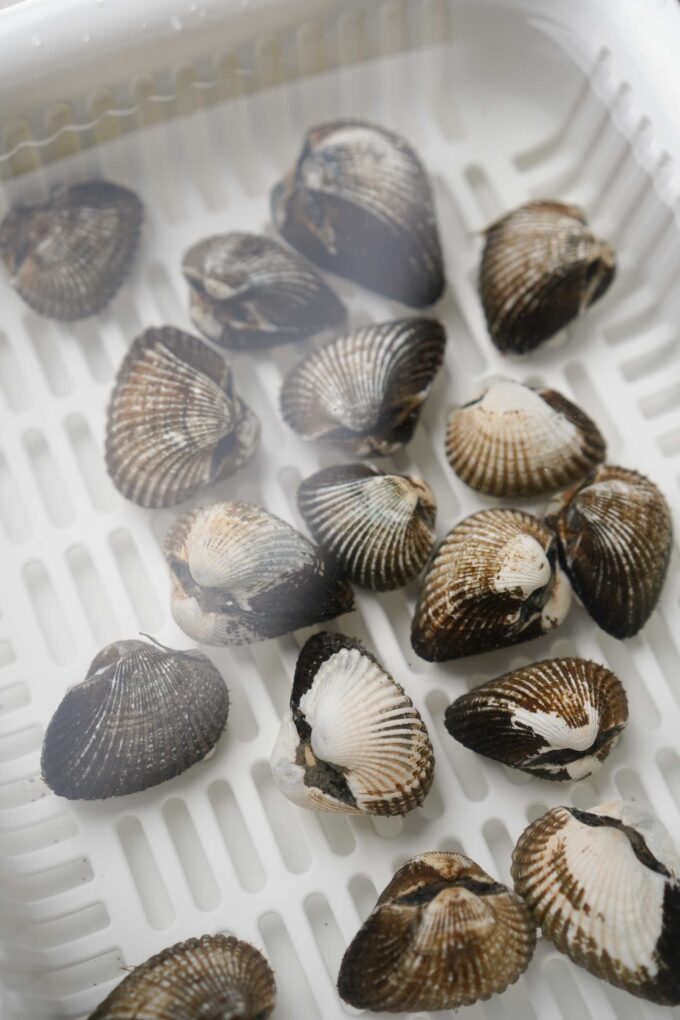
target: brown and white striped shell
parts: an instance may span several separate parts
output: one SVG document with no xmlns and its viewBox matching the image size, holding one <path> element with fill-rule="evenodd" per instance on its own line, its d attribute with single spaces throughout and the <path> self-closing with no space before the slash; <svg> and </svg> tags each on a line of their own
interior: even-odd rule
<svg viewBox="0 0 680 1020">
<path fill-rule="evenodd" d="M 480 292 L 489 332 L 496 346 L 503 352 L 526 353 L 557 333 L 585 311 L 603 295 L 613 281 L 616 269 L 615 253 L 610 245 L 596 237 L 588 228 L 584 213 L 579 208 L 554 201 L 534 201 L 515 209 L 488 228 L 480 269 Z"/>
<path fill-rule="evenodd" d="M 0 225 L 0 255 L 10 275 L 13 286 L 30 307 L 40 314 L 56 320 L 72 321 L 98 313 L 108 304 L 128 274 L 138 244 L 143 215 L 142 203 L 133 191 L 102 180 L 55 188 L 45 203 L 14 207 Z"/>
<path fill-rule="evenodd" d="M 316 541 L 335 560 L 343 574 L 356 584 L 375 591 L 386 591 L 401 587 L 416 576 L 427 562 L 435 540 L 436 503 L 433 493 L 425 482 L 401 475 L 384 473 L 372 466 L 352 464 L 338 465 L 321 470 L 303 482 L 298 490 L 298 503 L 303 516 Z"/>
<path fill-rule="evenodd" d="M 341 301 L 311 265 L 294 252 L 265 236 L 247 233 L 230 233 L 210 237 L 195 244 L 185 255 L 182 268 L 190 287 L 191 318 L 195 326 L 211 340 L 229 348 L 254 350 L 299 340 L 342 328 L 346 320 L 346 311 Z"/>
<path fill-rule="evenodd" d="M 310 355 L 291 370 L 284 382 L 281 395 L 281 410 L 287 424 L 307 440 L 333 440 L 359 455 L 388 455 L 410 441 L 434 378 L 442 363 L 446 339 L 444 328 L 438 321 L 427 318 L 406 318 L 358 328 L 346 333 Z"/>
<path fill-rule="evenodd" d="M 567 579 L 558 566 L 555 537 L 548 527 L 530 514 L 518 510 L 504 508 L 484 510 L 467 517 L 450 531 L 435 553 L 426 571 L 412 624 L 411 637 L 413 648 L 421 657 L 430 661 L 444 661 L 512 645 L 542 635 L 559 625 L 567 614 L 572 598 Z"/>
<path fill-rule="evenodd" d="M 666 578 L 672 545 L 672 520 L 668 504 L 657 486 L 638 472 L 618 467 L 604 465 L 599 467 L 580 485 L 564 494 L 561 509 L 550 522 L 555 524 L 559 540 L 560 557 L 576 594 L 590 615 L 603 630 L 617 638 L 631 637 L 643 627 L 657 604 Z"/>
<path fill-rule="evenodd" d="M 410 860 L 399 869 L 380 896 L 374 910 L 350 944 L 341 963 L 337 988 L 342 999 L 356 1008 L 397 1013 L 457 1009 L 504 991 L 525 971 L 533 955 L 536 939 L 534 923 L 524 902 L 467 857 L 453 852 L 428 852 Z"/>
<path fill-rule="evenodd" d="M 181 503 L 205 487 L 229 477 L 252 458 L 259 444 L 260 428 L 258 418 L 236 393 L 231 369 L 221 356 L 196 337 L 171 327 L 147 329 L 132 345 L 119 370 L 108 409 L 106 436 L 106 461 L 108 471 L 117 489 L 131 501 L 145 507 L 167 507 Z"/>
<path fill-rule="evenodd" d="M 354 608 L 352 589 L 312 543 L 283 520 L 253 504 L 231 501 L 200 508 L 183 515 L 170 530 L 165 541 L 165 553 L 171 573 L 171 610 L 176 623 L 194 640 L 211 645 L 251 643 L 282 635 L 333 618 Z"/>
<path fill-rule="evenodd" d="M 96 800 L 138 792 L 173 778 L 203 759 L 219 740 L 228 718 L 229 695 L 221 674 L 205 655 L 195 650 L 179 651 L 139 640 L 125 640 L 108 645 L 96 655 L 84 680 L 67 692 L 48 725 L 43 744 L 41 764 L 44 780 L 55 793 L 72 800 Z"/>
<path fill-rule="evenodd" d="M 608 982 L 636 996 L 664 1005 L 680 1005 L 680 860 L 665 828 L 644 808 L 634 803 L 617 801 L 583 811 L 572 807 L 557 807 L 544 814 L 523 832 L 514 851 L 512 871 L 516 891 L 523 897 L 546 937 L 575 963 Z"/>
<path fill-rule="evenodd" d="M 90 1020 L 208 1020 L 266 1020 L 274 1009 L 276 994 L 274 976 L 267 961 L 260 951 L 250 944 L 230 936 L 218 934 L 204 936 L 173 945 L 134 968 L 91 1015 Z"/>
<path fill-rule="evenodd" d="M 434 772 L 434 755 L 428 732 L 416 708 L 400 686 L 356 639 L 323 631 L 309 638 L 298 657 L 288 713 L 284 716 L 271 759 L 272 774 L 281 791 L 298 806 L 324 811 L 381 815 L 403 815 L 422 803 L 432 784 Z"/>
<path fill-rule="evenodd" d="M 445 724 L 450 734 L 468 748 L 511 767 L 549 780 L 574 780 L 584 778 L 599 768 L 617 742 L 628 720 L 627 698 L 620 680 L 608 668 L 591 661 L 573 658 L 540 661 L 505 674 L 480 686 L 457 699 L 446 709 Z"/>
<path fill-rule="evenodd" d="M 414 149 L 400 136 L 381 127 L 355 120 L 328 123 L 309 128 L 295 166 L 273 190 L 271 199 L 273 222 L 286 241 L 317 265 L 412 307 L 424 307 L 438 300 L 445 286 L 443 263 L 431 187 L 426 173 Z"/>
<path fill-rule="evenodd" d="M 564 487 L 584 478 L 605 456 L 606 444 L 594 422 L 574 404 L 554 390 L 530 387 L 509 379 L 499 379 L 487 387 L 480 397 L 455 410 L 449 418 L 446 437 L 446 456 L 457 475 L 472 488 L 488 495 L 503 497 L 535 496 Z"/>
</svg>

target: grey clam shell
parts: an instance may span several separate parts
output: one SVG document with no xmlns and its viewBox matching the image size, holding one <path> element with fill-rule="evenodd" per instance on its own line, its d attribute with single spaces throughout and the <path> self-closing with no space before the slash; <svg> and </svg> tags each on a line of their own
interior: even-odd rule
<svg viewBox="0 0 680 1020">
<path fill-rule="evenodd" d="M 339 575 L 336 569 L 310 541 L 284 521 L 254 504 L 232 501 L 200 508 L 183 515 L 170 530 L 165 540 L 165 553 L 171 573 L 171 611 L 176 622 L 193 640 L 214 645 L 251 643 L 282 635 L 332 618 L 354 608 L 352 588 Z"/>
<path fill-rule="evenodd" d="M 149 329 L 136 339 L 125 358 L 118 373 L 108 410 L 106 436 L 106 461 L 108 471 L 117 489 L 131 501 L 146 507 L 169 507 L 184 501 L 205 487 L 229 477 L 252 458 L 259 444 L 260 428 L 258 418 L 236 393 L 231 369 L 221 356 L 197 338 L 171 327 Z"/>
<path fill-rule="evenodd" d="M 588 228 L 585 216 L 580 208 L 555 201 L 534 201 L 515 209 L 488 228 L 480 268 L 480 293 L 489 332 L 496 346 L 503 352 L 524 353 L 533 349 L 565 327 L 603 295 L 613 281 L 616 269 L 615 254 L 610 245 L 596 237 Z"/>
<path fill-rule="evenodd" d="M 314 810 L 377 815 L 403 815 L 422 803 L 432 784 L 434 772 L 434 755 L 428 732 L 416 708 L 398 683 L 356 639 L 324 632 L 313 635 L 305 644 L 297 661 L 289 711 L 285 714 L 271 758 L 272 775 L 282 792 L 295 803 Z"/>
<path fill-rule="evenodd" d="M 287 242 L 319 266 L 412 307 L 424 307 L 438 300 L 444 288 L 444 270 L 432 193 L 428 177 L 414 149 L 401 136 L 375 125 L 353 120 L 333 122 L 312 127 L 306 134 L 300 154 L 290 173 L 273 189 L 271 201 L 273 221 Z"/>
<path fill-rule="evenodd" d="M 96 800 L 139 792 L 181 774 L 204 757 L 217 743 L 225 726 L 229 708 L 228 691 L 218 670 L 205 655 L 196 651 L 176 651 L 139 640 L 119 641 L 104 648 L 93 660 L 85 680 L 68 691 L 50 721 L 44 738 L 41 763 L 44 780 L 56 794 L 74 800 Z"/>
<path fill-rule="evenodd" d="M 454 411 L 449 418 L 446 437 L 447 458 L 457 475 L 472 488 L 488 495 L 503 497 L 535 496 L 565 487 L 585 477 L 605 456 L 606 444 L 596 425 L 583 411 L 556 391 L 542 388 L 536 389 L 508 379 L 500 379 L 488 386 L 479 398 Z"/>
<path fill-rule="evenodd" d="M 346 322 L 346 311 L 343 304 L 312 266 L 298 255 L 265 236 L 246 233 L 231 233 L 210 237 L 195 244 L 185 255 L 182 268 L 190 287 L 191 316 L 195 326 L 213 341 L 229 348 L 253 350 L 312 337 L 327 331 L 338 331 Z"/>
<path fill-rule="evenodd" d="M 401 475 L 384 473 L 372 466 L 357 464 L 332 466 L 316 473 L 302 483 L 297 494 L 300 510 L 316 541 L 331 555 L 342 571 L 352 582 L 375 591 L 387 591 L 403 586 L 415 577 L 425 565 L 435 541 L 436 504 L 433 493 L 424 482 Z"/>
<path fill-rule="evenodd" d="M 91 1015 L 90 1020 L 212 1020 L 266 1020 L 274 1010 L 276 991 L 273 973 L 265 957 L 254 946 L 233 937 L 217 934 L 193 938 L 169 947 L 135 968 L 109 995 Z"/>
<path fill-rule="evenodd" d="M 536 939 L 534 923 L 524 902 L 465 855 L 449 852 L 428 852 L 410 860 L 399 869 L 380 896 L 373 911 L 350 944 L 342 960 L 338 980 L 338 992 L 345 1001 L 356 1008 L 399 1013 L 456 1009 L 504 991 L 527 968 L 534 951 Z"/>
<path fill-rule="evenodd" d="M 595 470 L 584 482 L 564 495 L 561 508 L 553 519 L 559 536 L 560 556 L 573 588 L 590 615 L 603 630 L 617 638 L 631 637 L 643 627 L 657 604 L 666 578 L 672 545 L 672 519 L 667 502 L 655 484 L 637 472 L 604 464 Z"/>
<path fill-rule="evenodd" d="M 642 807 L 632 803 L 618 801 L 581 811 L 572 807 L 556 807 L 539 818 L 522 833 L 513 854 L 512 873 L 516 890 L 524 899 L 544 934 L 577 965 L 631 994 L 664 1005 L 680 1005 L 680 860 L 664 827 Z"/>
<path fill-rule="evenodd" d="M 412 623 L 411 642 L 417 654 L 430 661 L 443 661 L 512 645 L 542 635 L 560 624 L 568 612 L 571 596 L 569 585 L 558 566 L 555 536 L 546 525 L 528 513 L 506 508 L 480 511 L 467 517 L 450 531 L 435 553 L 426 571 Z"/>
<path fill-rule="evenodd" d="M 621 682 L 609 669 L 585 659 L 566 658 L 538 662 L 503 675 L 458 698 L 446 709 L 445 724 L 450 734 L 468 748 L 511 767 L 549 780 L 571 780 L 584 778 L 598 769 L 617 742 L 628 720 L 627 698 Z"/>
<path fill-rule="evenodd" d="M 16 290 L 35 311 L 52 319 L 72 321 L 98 313 L 107 305 L 127 276 L 138 243 L 143 214 L 141 202 L 133 191 L 105 181 L 93 181 L 56 188 L 46 203 L 17 207 L 11 210 L 0 225 L 0 253 Z"/>
<path fill-rule="evenodd" d="M 427 318 L 407 318 L 358 328 L 346 333 L 307 357 L 289 373 L 284 382 L 281 395 L 281 408 L 284 419 L 295 431 L 308 440 L 333 440 L 359 455 L 387 455 L 409 442 L 413 434 L 424 402 L 442 362 L 446 340 L 444 329 L 438 321 Z"/>
</svg>

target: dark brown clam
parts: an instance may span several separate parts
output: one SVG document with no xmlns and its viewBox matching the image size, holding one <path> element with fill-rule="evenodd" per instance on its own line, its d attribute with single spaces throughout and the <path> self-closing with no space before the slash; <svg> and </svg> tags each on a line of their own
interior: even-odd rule
<svg viewBox="0 0 680 1020">
<path fill-rule="evenodd" d="M 260 430 L 258 418 L 236 393 L 231 369 L 221 356 L 196 337 L 171 327 L 147 329 L 132 345 L 119 370 L 108 410 L 106 437 L 106 462 L 109 473 L 117 489 L 131 501 L 146 507 L 167 507 L 182 502 L 203 488 L 231 476 L 255 454 L 259 440 Z"/>
<path fill-rule="evenodd" d="M 126 277 L 138 243 L 143 214 L 141 202 L 132 191 L 105 181 L 94 181 L 56 188 L 46 203 L 27 206 L 18 206 L 11 210 L 0 225 L 0 254 L 9 272 L 15 289 L 35 311 L 52 319 L 72 321 L 98 313 L 107 305 Z"/>
<path fill-rule="evenodd" d="M 333 440 L 359 455 L 388 455 L 411 440 L 421 409 L 443 360 L 446 338 L 443 326 L 435 319 L 414 317 L 361 327 L 344 334 L 310 355 L 291 370 L 284 382 L 281 395 L 281 408 L 284 419 L 295 431 L 308 440 Z"/>
<path fill-rule="evenodd" d="M 350 944 L 342 960 L 338 980 L 339 995 L 355 1008 L 392 1012 L 449 1010 L 490 998 L 515 982 L 531 961 L 536 940 L 534 923 L 524 902 L 468 858 L 452 852 L 429 852 L 408 861 L 396 874 L 380 896 L 373 911 Z"/>
<path fill-rule="evenodd" d="M 584 213 L 579 208 L 554 201 L 534 201 L 515 209 L 488 228 L 480 269 L 480 292 L 489 332 L 496 346 L 503 352 L 524 353 L 533 349 L 568 325 L 602 296 L 613 281 L 616 269 L 615 254 L 610 245 L 596 237 L 588 228 Z"/>
<path fill-rule="evenodd" d="M 210 339 L 228 348 L 252 350 L 299 340 L 342 328 L 346 320 L 346 311 L 341 301 L 311 265 L 294 252 L 265 236 L 246 233 L 229 233 L 208 238 L 195 244 L 185 255 L 182 268 L 190 287 L 191 316 L 195 326 Z"/>
<path fill-rule="evenodd" d="M 426 172 L 413 148 L 398 134 L 361 121 L 338 121 L 313 127 L 307 132 L 299 158 L 288 175 L 273 189 L 271 203 L 274 223 L 286 241 L 317 265 L 410 306 L 424 307 L 438 300 L 444 288 L 443 262 L 431 188 Z"/>
<path fill-rule="evenodd" d="M 205 757 L 218 741 L 225 726 L 229 708 L 228 690 L 217 668 L 199 651 L 177 651 L 139 640 L 127 640 L 107 645 L 94 659 L 84 680 L 67 692 L 50 721 L 44 738 L 41 763 L 44 780 L 56 794 L 72 800 L 93 800 L 121 796 L 144 790 L 178 775 Z"/>
<path fill-rule="evenodd" d="M 575 592 L 590 615 L 603 630 L 617 638 L 631 637 L 643 627 L 657 604 L 666 578 L 672 543 L 672 521 L 668 504 L 656 485 L 637 472 L 619 467 L 604 465 L 595 470 L 583 483 L 564 494 L 561 509 L 550 520 L 556 525 L 562 562 Z"/>
<path fill-rule="evenodd" d="M 109 995 L 91 1015 L 90 1020 L 266 1020 L 274 1010 L 276 989 L 273 973 L 265 957 L 252 945 L 232 937 L 218 934 L 195 938 L 169 947 L 135 968 Z"/>
</svg>

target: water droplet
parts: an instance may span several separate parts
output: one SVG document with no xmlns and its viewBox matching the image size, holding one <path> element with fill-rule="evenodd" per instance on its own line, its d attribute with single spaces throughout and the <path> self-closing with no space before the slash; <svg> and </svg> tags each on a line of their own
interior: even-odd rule
<svg viewBox="0 0 680 1020">
<path fill-rule="evenodd" d="M 31 37 L 31 41 L 32 45 L 38 47 L 42 46 L 42 40 L 40 36 L 35 35 Z"/>
</svg>

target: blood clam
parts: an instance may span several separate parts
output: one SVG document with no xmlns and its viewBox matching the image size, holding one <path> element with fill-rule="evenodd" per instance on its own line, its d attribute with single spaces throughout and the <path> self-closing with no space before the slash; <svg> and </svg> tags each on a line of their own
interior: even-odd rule
<svg viewBox="0 0 680 1020">
<path fill-rule="evenodd" d="M 428 177 L 414 149 L 399 135 L 380 127 L 360 121 L 338 121 L 316 126 L 308 130 L 295 166 L 273 190 L 271 199 L 273 222 L 288 243 L 319 266 L 412 307 L 424 307 L 438 300 L 445 286 L 444 271 L 432 193 Z"/>
<path fill-rule="evenodd" d="M 339 994 L 347 1003 L 360 1009 L 394 1012 L 456 1009 L 503 991 L 527 968 L 534 951 L 536 938 L 534 924 L 525 903 L 466 856 L 452 852 L 428 852 L 412 859 L 400 868 L 380 896 L 373 911 L 350 944 L 342 960 L 338 980 Z"/>
<path fill-rule="evenodd" d="M 92 181 L 55 188 L 45 203 L 13 207 L 0 225 L 0 255 L 8 270 L 14 287 L 29 306 L 39 313 L 52 319 L 72 321 L 100 312 L 116 293 L 127 275 L 138 243 L 143 214 L 141 202 L 132 190 L 104 181 Z"/>
</svg>

